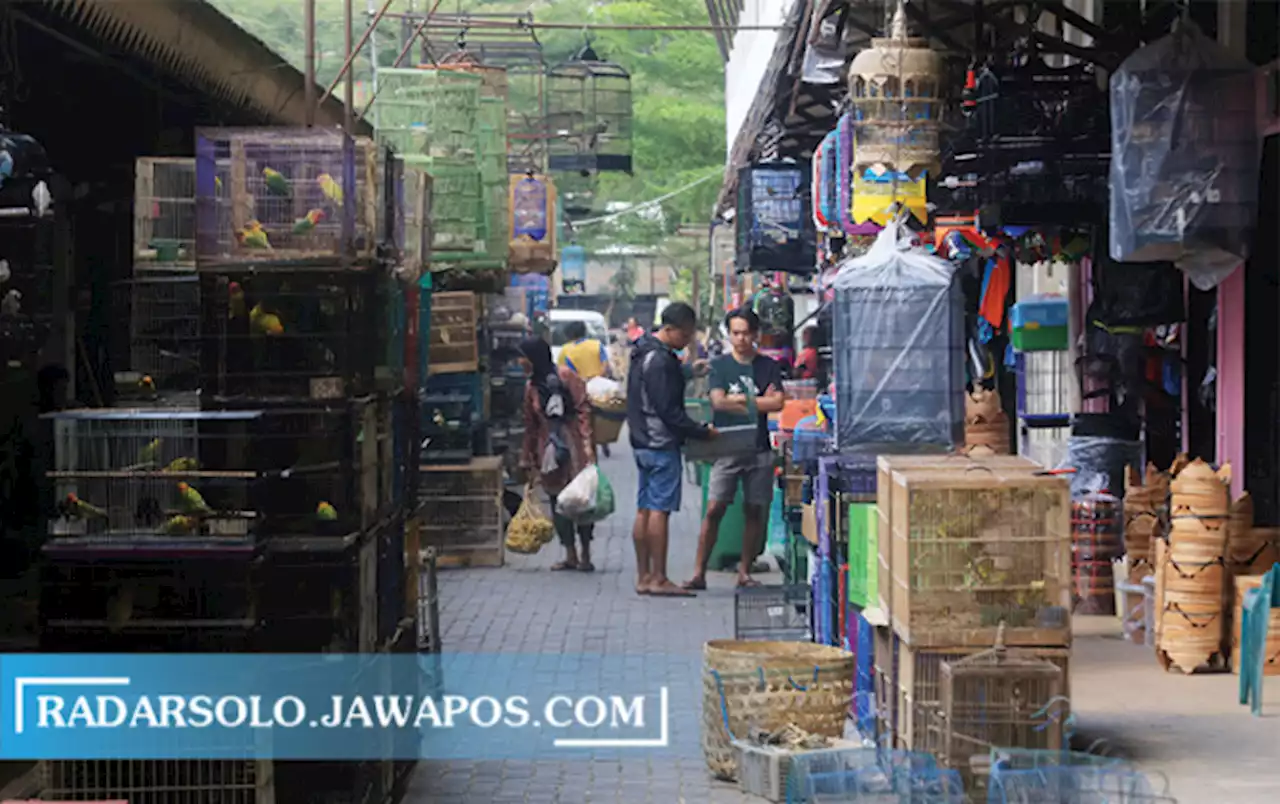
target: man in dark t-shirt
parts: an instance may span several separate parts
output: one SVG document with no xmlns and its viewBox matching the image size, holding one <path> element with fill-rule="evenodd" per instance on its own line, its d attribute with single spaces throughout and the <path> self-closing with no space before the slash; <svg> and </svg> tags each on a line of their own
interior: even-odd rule
<svg viewBox="0 0 1280 804">
<path fill-rule="evenodd" d="M 760 325 L 758 317 L 750 309 L 742 308 L 729 313 L 726 320 L 732 351 L 711 362 L 710 395 L 716 429 L 756 424 L 756 451 L 752 454 L 721 458 L 713 464 L 709 485 L 708 504 L 700 535 L 697 557 L 697 574 L 684 585 L 690 589 L 704 589 L 707 565 L 716 541 L 723 516 L 736 497 L 741 482 L 744 517 L 743 544 L 738 576 L 738 586 L 757 585 L 748 572 L 759 551 L 767 512 L 772 501 L 774 484 L 773 457 L 769 442 L 768 414 L 782 410 L 784 402 L 781 368 L 777 362 L 759 353 L 756 346 Z"/>
</svg>

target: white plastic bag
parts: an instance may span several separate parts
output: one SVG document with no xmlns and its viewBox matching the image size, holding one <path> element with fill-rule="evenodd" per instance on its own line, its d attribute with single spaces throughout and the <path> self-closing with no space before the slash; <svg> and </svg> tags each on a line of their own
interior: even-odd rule
<svg viewBox="0 0 1280 804">
<path fill-rule="evenodd" d="M 589 465 L 584 469 L 556 496 L 556 511 L 565 517 L 575 520 L 583 516 L 594 507 L 598 483 L 597 466 Z"/>
<path fill-rule="evenodd" d="M 608 399 L 621 396 L 623 393 L 622 385 L 618 382 L 602 376 L 593 378 L 587 382 L 587 388 L 588 396 L 593 399 Z"/>
</svg>

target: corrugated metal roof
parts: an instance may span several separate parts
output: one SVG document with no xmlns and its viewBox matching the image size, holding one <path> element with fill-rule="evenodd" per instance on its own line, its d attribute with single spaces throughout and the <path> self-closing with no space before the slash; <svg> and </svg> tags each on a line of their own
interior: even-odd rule
<svg viewBox="0 0 1280 804">
<path fill-rule="evenodd" d="M 256 110 L 273 123 L 298 126 L 305 122 L 304 75 L 259 40 L 205 0 L 42 0 L 62 17 L 117 47 L 135 53 L 186 82 L 226 102 Z M 316 112 L 316 125 L 340 125 L 344 114 L 341 102 L 332 97 Z M 363 133 L 372 132 L 362 123 Z"/>
</svg>

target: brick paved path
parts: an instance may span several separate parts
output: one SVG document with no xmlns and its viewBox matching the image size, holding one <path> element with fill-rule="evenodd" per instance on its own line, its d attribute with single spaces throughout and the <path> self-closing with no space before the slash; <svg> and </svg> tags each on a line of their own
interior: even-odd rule
<svg viewBox="0 0 1280 804">
<path fill-rule="evenodd" d="M 558 545 L 549 545 L 539 556 L 509 556 L 504 568 L 441 572 L 441 624 L 445 652 L 555 653 L 637 657 L 646 654 L 675 654 L 686 660 L 680 672 L 667 660 L 658 672 L 682 676 L 665 680 L 680 691 L 672 716 L 672 748 L 664 750 L 600 753 L 588 759 L 560 759 L 550 755 L 536 760 L 421 762 L 406 800 L 415 804 L 488 804 L 492 802 L 649 804 L 714 804 L 759 801 L 709 777 L 700 748 L 701 647 L 706 640 L 733 637 L 733 575 L 713 572 L 709 590 L 692 599 L 640 598 L 634 593 L 635 561 L 630 535 L 635 508 L 635 471 L 630 451 L 624 447 L 600 463 L 615 487 L 619 507 L 614 517 L 598 526 L 593 561 L 598 570 L 593 574 L 547 571 L 560 554 Z M 698 487 L 686 484 L 681 512 L 672 521 L 671 575 L 678 582 L 691 573 L 701 505 Z"/>
</svg>

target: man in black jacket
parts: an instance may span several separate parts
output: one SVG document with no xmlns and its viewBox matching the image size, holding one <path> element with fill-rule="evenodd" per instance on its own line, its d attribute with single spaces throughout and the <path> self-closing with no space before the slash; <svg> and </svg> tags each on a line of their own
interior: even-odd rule
<svg viewBox="0 0 1280 804">
<path fill-rule="evenodd" d="M 667 576 L 667 561 L 670 512 L 679 511 L 683 478 L 681 448 L 686 439 L 708 439 L 717 435 L 713 427 L 693 421 L 684 407 L 685 382 L 684 367 L 675 353 L 689 345 L 696 333 L 696 314 L 689 305 L 677 302 L 666 307 L 661 318 L 662 326 L 654 333 L 641 336 L 633 346 L 627 392 L 627 424 L 638 470 L 637 515 L 633 531 L 638 567 L 637 593 L 659 596 L 690 596 L 694 593 L 675 585 Z"/>
</svg>

